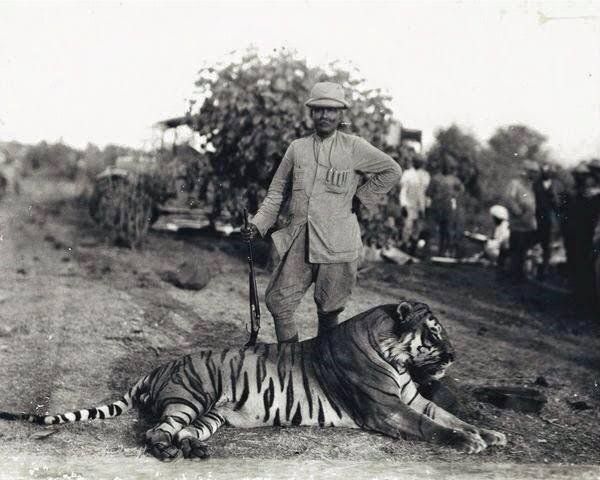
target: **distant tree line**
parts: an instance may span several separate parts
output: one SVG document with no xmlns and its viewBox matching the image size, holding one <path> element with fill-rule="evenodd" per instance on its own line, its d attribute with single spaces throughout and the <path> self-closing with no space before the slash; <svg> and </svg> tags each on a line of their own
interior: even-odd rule
<svg viewBox="0 0 600 480">
<path fill-rule="evenodd" d="M 0 147 L 7 158 L 6 161 L 19 164 L 19 174 L 24 177 L 39 173 L 52 178 L 63 178 L 73 180 L 80 175 L 91 180 L 107 167 L 114 166 L 118 158 L 125 155 L 140 155 L 141 151 L 125 146 L 109 144 L 102 148 L 90 143 L 83 149 L 78 149 L 66 144 L 62 141 L 51 143 L 42 141 L 36 144 L 30 145 L 17 142 L 0 142 Z"/>
</svg>

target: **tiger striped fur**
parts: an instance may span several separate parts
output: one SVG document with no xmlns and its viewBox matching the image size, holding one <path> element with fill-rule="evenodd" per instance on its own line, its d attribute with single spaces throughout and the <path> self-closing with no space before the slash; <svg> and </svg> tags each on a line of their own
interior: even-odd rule
<svg viewBox="0 0 600 480">
<path fill-rule="evenodd" d="M 453 360 L 454 352 L 443 327 L 426 304 L 403 301 L 397 304 L 379 306 L 355 316 L 324 335 L 298 343 L 280 344 L 261 344 L 240 350 L 226 349 L 220 351 L 205 349 L 163 365 L 141 379 L 120 399 L 109 405 L 56 415 L 43 416 L 0 412 L 0 419 L 21 420 L 46 425 L 114 417 L 133 407 L 149 407 L 160 419 L 160 423 L 146 432 L 146 443 L 151 453 L 162 460 L 171 460 L 183 454 L 187 458 L 203 458 L 207 456 L 206 441 L 224 424 L 242 428 L 266 426 L 332 426 L 367 429 L 397 438 L 411 436 L 461 449 L 470 453 L 481 451 L 489 445 L 504 445 L 507 437 L 500 433 L 475 427 L 461 420 L 420 395 L 419 383 L 441 378 Z"/>
</svg>

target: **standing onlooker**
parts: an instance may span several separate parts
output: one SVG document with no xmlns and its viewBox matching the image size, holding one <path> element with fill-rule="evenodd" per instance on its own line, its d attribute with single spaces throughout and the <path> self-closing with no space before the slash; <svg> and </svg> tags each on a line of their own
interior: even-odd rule
<svg viewBox="0 0 600 480">
<path fill-rule="evenodd" d="M 447 151 L 443 151 L 442 172 L 434 175 L 431 181 L 427 194 L 431 199 L 431 207 L 432 213 L 438 228 L 439 238 L 438 252 L 440 256 L 451 255 L 455 255 L 456 244 L 458 235 L 460 214 L 459 210 L 462 196 L 464 192 L 464 187 L 462 183 L 455 174 L 456 168 L 456 163 L 453 155 Z"/>
<path fill-rule="evenodd" d="M 566 252 L 568 273 L 571 286 L 574 292 L 576 303 L 581 306 L 589 304 L 593 296 L 592 284 L 593 272 L 590 256 L 593 244 L 594 218 L 589 196 L 594 181 L 589 168 L 586 164 L 582 163 L 575 168 L 572 172 L 574 183 L 573 190 L 569 196 L 564 211 L 564 241 Z"/>
<path fill-rule="evenodd" d="M 597 313 L 600 309 L 600 159 L 592 159 L 589 164 L 589 167 L 593 183 L 587 191 L 586 196 L 589 202 L 589 207 L 591 211 L 592 226 L 592 242 L 590 256 L 592 275 L 591 288 L 593 293 L 590 304 L 591 310 Z"/>
<path fill-rule="evenodd" d="M 557 181 L 551 175 L 550 165 L 544 163 L 541 167 L 539 177 L 533 182 L 533 189 L 535 197 L 536 209 L 537 232 L 538 240 L 542 249 L 542 263 L 537 273 L 540 280 L 545 277 L 550 260 L 552 236 L 557 217 L 560 201 L 560 187 Z"/>
<path fill-rule="evenodd" d="M 511 278 L 516 281 L 521 281 L 525 279 L 525 264 L 527 252 L 536 242 L 537 238 L 536 204 L 532 184 L 539 174 L 539 167 L 536 162 L 529 160 L 524 160 L 520 176 L 511 180 L 508 184 L 505 197 L 506 205 L 510 214 L 510 245 L 509 249 Z"/>
<path fill-rule="evenodd" d="M 426 192 L 430 182 L 430 175 L 423 167 L 423 159 L 419 154 L 415 153 L 408 161 L 407 168 L 402 175 L 400 185 L 399 203 L 401 208 L 403 218 L 402 235 L 401 239 L 404 249 L 409 253 L 413 253 L 421 232 L 422 224 L 427 206 L 427 201 Z"/>
</svg>

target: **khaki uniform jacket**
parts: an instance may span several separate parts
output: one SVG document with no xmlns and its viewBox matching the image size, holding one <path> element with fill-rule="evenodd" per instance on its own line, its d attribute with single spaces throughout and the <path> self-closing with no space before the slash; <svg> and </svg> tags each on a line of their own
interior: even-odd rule
<svg viewBox="0 0 600 480">
<path fill-rule="evenodd" d="M 360 137 L 338 131 L 322 141 L 316 134 L 293 141 L 286 152 L 274 176 L 265 199 L 252 221 L 263 236 L 275 223 L 283 205 L 289 205 L 289 213 L 282 223 L 282 227 L 271 235 L 279 255 L 283 256 L 302 227 L 307 224 L 309 249 L 308 258 L 311 263 L 337 263 L 355 261 L 363 251 L 360 230 L 356 215 L 352 211 L 352 200 L 355 195 L 369 209 L 376 207 L 379 196 L 386 193 L 401 179 L 401 168 L 392 158 Z M 374 173 L 358 190 L 359 172 Z"/>
</svg>

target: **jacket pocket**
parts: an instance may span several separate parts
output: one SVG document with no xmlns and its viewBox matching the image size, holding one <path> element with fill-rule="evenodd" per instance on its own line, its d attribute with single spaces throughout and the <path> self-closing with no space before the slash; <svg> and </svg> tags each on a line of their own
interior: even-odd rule
<svg viewBox="0 0 600 480">
<path fill-rule="evenodd" d="M 305 173 L 303 169 L 297 169 L 295 168 L 293 172 L 293 184 L 292 186 L 293 190 L 300 190 L 304 189 L 304 173 Z"/>
<path fill-rule="evenodd" d="M 327 171 L 325 181 L 325 191 L 332 193 L 346 193 L 348 190 L 351 183 L 352 176 L 353 172 L 350 170 L 338 170 L 333 168 Z"/>
<path fill-rule="evenodd" d="M 325 185 L 325 191 L 329 193 L 338 194 L 343 194 L 347 192 L 348 190 L 348 185 L 338 185 L 327 183 Z"/>
</svg>

